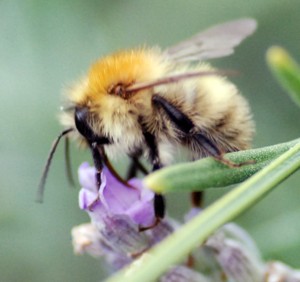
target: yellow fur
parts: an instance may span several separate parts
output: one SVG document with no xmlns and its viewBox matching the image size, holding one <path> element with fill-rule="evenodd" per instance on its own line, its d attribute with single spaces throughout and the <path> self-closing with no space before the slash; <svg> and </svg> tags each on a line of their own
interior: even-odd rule
<svg viewBox="0 0 300 282">
<path fill-rule="evenodd" d="M 141 48 L 135 50 L 121 51 L 111 55 L 102 58 L 93 64 L 90 69 L 86 78 L 83 83 L 78 85 L 74 93 L 70 92 L 71 98 L 75 104 L 79 104 L 84 103 L 88 100 L 90 100 L 92 104 L 97 102 L 107 95 L 110 87 L 119 83 L 126 85 L 130 85 L 138 81 L 140 82 L 149 81 L 159 78 L 166 72 L 167 66 L 160 55 L 159 50 L 155 49 L 145 49 Z"/>
</svg>

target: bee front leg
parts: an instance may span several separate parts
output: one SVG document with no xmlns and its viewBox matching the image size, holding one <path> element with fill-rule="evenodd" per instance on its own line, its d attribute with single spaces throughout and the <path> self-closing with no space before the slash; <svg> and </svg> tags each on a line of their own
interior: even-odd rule
<svg viewBox="0 0 300 282">
<path fill-rule="evenodd" d="M 98 148 L 98 144 L 96 142 L 92 142 L 90 146 L 92 152 L 92 156 L 93 158 L 94 164 L 96 171 L 96 179 L 97 187 L 100 187 L 101 183 L 101 173 L 103 169 L 103 165 L 101 156 Z"/>
<path fill-rule="evenodd" d="M 152 163 L 153 167 L 152 171 L 154 171 L 162 167 L 157 146 L 157 143 L 154 135 L 146 131 L 143 132 L 145 140 L 145 141 L 149 150 L 149 157 Z M 154 207 L 155 221 L 149 226 L 144 226 L 146 227 L 141 226 L 138 230 L 143 231 L 151 229 L 157 226 L 165 216 L 165 200 L 163 195 L 156 193 L 155 192 L 154 199 Z"/>
</svg>

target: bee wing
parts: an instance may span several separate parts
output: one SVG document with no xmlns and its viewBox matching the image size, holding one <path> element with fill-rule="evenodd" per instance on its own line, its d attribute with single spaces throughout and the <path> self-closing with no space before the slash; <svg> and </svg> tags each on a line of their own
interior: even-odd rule
<svg viewBox="0 0 300 282">
<path fill-rule="evenodd" d="M 164 54 L 171 60 L 184 62 L 191 61 L 197 61 L 221 57 L 227 56 L 233 53 L 236 46 L 240 44 L 243 40 L 254 32 L 256 28 L 256 21 L 253 19 L 246 19 L 240 19 L 217 25 L 197 34 L 191 38 L 177 44 L 165 50 Z"/>
</svg>

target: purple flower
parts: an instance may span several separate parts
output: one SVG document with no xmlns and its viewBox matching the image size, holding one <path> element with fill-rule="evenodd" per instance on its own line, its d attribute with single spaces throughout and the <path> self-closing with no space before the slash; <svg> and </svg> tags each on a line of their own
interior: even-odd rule
<svg viewBox="0 0 300 282">
<path fill-rule="evenodd" d="M 120 182 L 111 174 L 107 168 L 104 168 L 101 174 L 101 186 L 97 188 L 95 176 L 96 172 L 94 167 L 90 167 L 88 163 L 83 163 L 79 168 L 79 180 L 82 187 L 79 196 L 79 202 L 80 208 L 87 211 L 95 222 L 103 220 L 106 216 L 119 215 L 127 215 L 135 224 L 143 226 L 150 226 L 155 220 L 153 204 L 154 193 L 147 189 L 143 188 L 141 179 L 133 179 L 129 181 L 130 187 L 127 186 Z"/>
<path fill-rule="evenodd" d="M 74 250 L 78 253 L 87 252 L 93 255 L 104 256 L 109 263 L 114 269 L 118 269 L 129 263 L 142 254 L 152 246 L 173 232 L 175 224 L 172 220 L 165 219 L 159 225 L 145 232 L 139 232 L 139 226 L 150 226 L 155 220 L 155 216 L 153 206 L 154 192 L 144 188 L 140 179 L 132 179 L 129 181 L 130 187 L 119 182 L 110 172 L 107 168 L 104 168 L 101 174 L 101 185 L 97 188 L 96 179 L 96 170 L 87 163 L 83 163 L 79 168 L 79 180 L 82 187 L 79 194 L 79 206 L 88 213 L 90 217 L 97 234 L 89 234 L 87 239 L 86 230 L 84 236 L 74 237 L 80 234 L 73 231 Z M 87 241 L 89 245 L 87 249 Z"/>
</svg>

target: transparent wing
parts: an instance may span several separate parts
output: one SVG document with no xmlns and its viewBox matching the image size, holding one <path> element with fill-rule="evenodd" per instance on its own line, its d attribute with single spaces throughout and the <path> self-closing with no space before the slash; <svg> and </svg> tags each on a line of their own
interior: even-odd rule
<svg viewBox="0 0 300 282">
<path fill-rule="evenodd" d="M 254 32 L 256 28 L 256 21 L 253 19 L 239 19 L 215 26 L 197 34 L 191 38 L 177 44 L 165 50 L 164 54 L 170 59 L 183 62 L 190 61 L 196 61 L 228 56 L 234 52 L 234 47 L 238 46 L 243 40 Z"/>
</svg>

